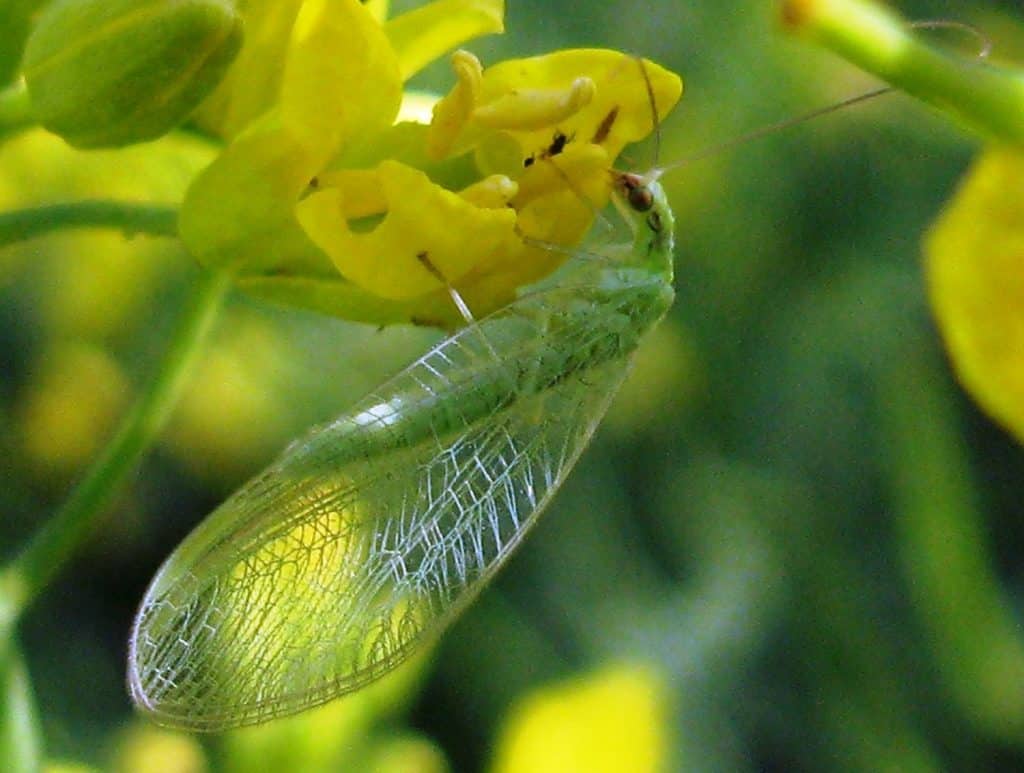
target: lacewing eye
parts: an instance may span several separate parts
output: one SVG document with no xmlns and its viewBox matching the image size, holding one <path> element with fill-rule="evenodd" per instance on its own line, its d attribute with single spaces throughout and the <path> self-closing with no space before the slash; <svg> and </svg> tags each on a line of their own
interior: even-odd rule
<svg viewBox="0 0 1024 773">
<path fill-rule="evenodd" d="M 648 211 L 652 208 L 654 201 L 653 194 L 645 184 L 638 187 L 631 187 L 628 192 L 627 199 L 631 207 L 638 212 L 644 212 Z"/>
<path fill-rule="evenodd" d="M 615 184 L 620 194 L 634 211 L 642 213 L 651 210 L 654 204 L 654 197 L 649 185 L 641 176 L 634 173 L 617 173 L 615 177 Z"/>
</svg>

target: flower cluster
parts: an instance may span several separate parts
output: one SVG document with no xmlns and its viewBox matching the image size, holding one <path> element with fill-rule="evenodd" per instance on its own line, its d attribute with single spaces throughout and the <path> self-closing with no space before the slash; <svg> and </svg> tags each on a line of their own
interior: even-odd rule
<svg viewBox="0 0 1024 773">
<path fill-rule="evenodd" d="M 455 287 L 477 317 L 509 301 L 517 287 L 550 273 L 563 258 L 538 244 L 575 245 L 609 196 L 608 169 L 623 147 L 646 136 L 681 96 L 679 77 L 652 63 L 609 50 L 571 50 L 484 67 L 472 54 L 458 50 L 451 56 L 457 83 L 423 121 L 421 95 L 403 95 L 403 84 L 423 66 L 473 37 L 502 30 L 503 4 L 492 0 L 438 0 L 392 19 L 383 18 L 382 5 L 346 0 L 309 0 L 285 3 L 253 0 L 245 8 L 247 39 L 225 80 L 196 114 L 201 128 L 226 140 L 226 148 L 190 188 L 181 212 L 180 233 L 195 256 L 204 264 L 235 266 L 241 287 L 268 299 L 379 325 L 400 321 L 451 327 L 462 320 L 447 291 Z"/>
</svg>

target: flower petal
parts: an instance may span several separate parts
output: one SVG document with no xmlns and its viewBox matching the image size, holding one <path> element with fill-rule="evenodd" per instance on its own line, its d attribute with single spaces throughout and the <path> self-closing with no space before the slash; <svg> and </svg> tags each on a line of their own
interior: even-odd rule
<svg viewBox="0 0 1024 773">
<path fill-rule="evenodd" d="M 235 264 L 243 271 L 258 271 L 285 266 L 307 266 L 327 262 L 305 236 L 294 217 L 293 204 L 307 187 L 319 161 L 317 155 L 276 122 L 269 118 L 232 142 L 213 163 L 195 179 L 186 194 L 179 221 L 180 236 L 194 256 L 205 265 Z"/>
<path fill-rule="evenodd" d="M 391 125 L 399 109 L 402 95 L 402 82 L 398 59 L 380 25 L 358 0 L 306 0 L 295 21 L 281 89 L 282 121 L 294 134 L 311 147 L 323 150 L 325 161 L 331 157 L 339 146 L 358 133 L 371 135 Z"/>
<path fill-rule="evenodd" d="M 615 51 L 600 49 L 574 49 L 526 59 L 508 60 L 485 69 L 477 87 L 467 89 L 466 78 L 459 68 L 464 59 L 452 57 L 460 80 L 452 93 L 441 101 L 457 100 L 459 116 L 471 109 L 464 103 L 472 99 L 471 119 L 460 121 L 461 136 L 454 136 L 450 125 L 433 129 L 444 136 L 431 140 L 453 155 L 492 141 L 495 132 L 504 132 L 519 144 L 518 166 L 528 165 L 538 157 L 552 155 L 575 142 L 602 145 L 613 160 L 627 144 L 645 138 L 674 106 L 683 92 L 680 77 L 652 62 Z M 514 176 L 516 171 L 510 167 L 489 169 Z"/>
<path fill-rule="evenodd" d="M 965 387 L 988 413 L 1024 440 L 1024 153 L 1019 149 L 990 149 L 975 162 L 956 193 L 930 231 L 925 243 L 930 300 L 958 376 Z"/>
<path fill-rule="evenodd" d="M 504 174 L 519 183 L 520 191 L 512 205 L 520 212 L 520 230 L 533 237 L 566 245 L 576 243 L 588 229 L 592 216 L 607 203 L 610 193 L 609 168 L 625 144 L 645 138 L 676 103 L 683 87 L 678 76 L 653 63 L 610 50 L 583 49 L 503 62 L 480 72 L 475 57 L 460 51 L 452 58 L 460 83 L 437 105 L 427 139 L 430 156 L 456 156 L 472 148 L 478 168 L 485 174 Z"/>
<path fill-rule="evenodd" d="M 234 137 L 259 116 L 280 102 L 284 122 L 313 146 L 335 147 L 358 131 L 372 131 L 391 124 L 401 102 L 401 77 L 397 58 L 374 13 L 356 0 L 248 0 L 243 7 L 246 30 L 244 46 L 226 77 L 193 118 L 202 128 L 226 138 Z"/>
<path fill-rule="evenodd" d="M 291 29 L 304 0 L 246 0 L 240 4 L 245 26 L 243 45 L 227 74 L 212 95 L 207 98 L 192 117 L 193 122 L 206 131 L 226 139 L 232 139 L 250 123 L 269 109 L 278 99 L 283 69 L 282 64 L 291 41 Z"/>
<path fill-rule="evenodd" d="M 335 179 L 337 186 L 308 196 L 297 207 L 298 218 L 312 240 L 332 258 L 341 273 L 355 284 L 384 298 L 401 300 L 421 296 L 458 282 L 468 271 L 494 253 L 519 240 L 515 233 L 516 214 L 512 209 L 477 207 L 462 197 L 431 182 L 425 173 L 393 161 L 382 162 L 376 169 L 377 181 L 376 190 L 366 191 L 367 179 L 363 171 L 349 178 L 342 172 Z M 366 213 L 365 199 L 376 201 L 381 194 L 388 205 L 382 219 L 366 232 L 358 232 L 360 224 L 346 216 L 352 212 Z"/>
<path fill-rule="evenodd" d="M 484 35 L 504 32 L 504 0 L 436 0 L 388 21 L 383 28 L 399 57 L 402 79 L 406 80 L 431 62 L 465 41 Z"/>
<path fill-rule="evenodd" d="M 395 324 L 412 324 L 452 329 L 465 323 L 445 289 L 415 299 L 397 300 L 381 298 L 349 282 L 334 271 L 333 277 L 249 276 L 240 278 L 237 283 L 238 288 L 250 295 L 266 301 L 293 308 L 299 308 L 348 320 L 381 326 Z"/>
<path fill-rule="evenodd" d="M 526 89 L 532 89 L 542 94 L 548 92 L 571 92 L 580 78 L 589 78 L 596 88 L 590 100 L 578 100 L 579 109 L 546 125 L 523 127 L 523 121 L 512 112 L 503 124 L 494 114 L 488 116 L 490 128 L 505 128 L 513 132 L 527 153 L 541 154 L 551 147 L 554 129 L 564 135 L 568 142 L 589 142 L 603 146 L 613 160 L 626 144 L 643 139 L 674 106 L 682 94 L 682 84 L 678 76 L 652 62 L 615 51 L 600 49 L 574 49 L 531 58 L 505 61 L 485 69 L 480 96 L 481 112 L 488 105 L 497 104 Z"/>
<path fill-rule="evenodd" d="M 495 758 L 491 770 L 500 773 L 528 770 L 537 773 L 571 770 L 602 771 L 628 771 L 648 773 L 666 769 L 670 722 L 670 700 L 664 677 L 649 667 L 630 664 L 614 664 L 594 673 L 537 689 L 518 700 L 505 720 L 496 744 Z"/>
<path fill-rule="evenodd" d="M 389 0 L 364 0 L 363 4 L 377 22 L 383 24 L 387 18 L 390 4 Z"/>
</svg>

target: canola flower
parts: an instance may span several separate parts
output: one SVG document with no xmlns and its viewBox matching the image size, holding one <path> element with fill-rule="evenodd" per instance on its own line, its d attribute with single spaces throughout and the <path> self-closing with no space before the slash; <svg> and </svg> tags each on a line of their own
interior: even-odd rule
<svg viewBox="0 0 1024 773">
<path fill-rule="evenodd" d="M 640 773 L 664 770 L 668 759 L 670 701 L 663 676 L 647 666 L 620 663 L 608 665 L 598 671 L 556 684 L 544 686 L 520 698 L 512 708 L 501 729 L 491 769 L 492 773 L 513 773 L 527 770 L 539 773 L 573 770 L 613 773 L 626 770 Z"/>
<path fill-rule="evenodd" d="M 403 83 L 425 65 L 475 35 L 501 31 L 503 3 L 440 0 L 386 21 L 379 8 L 348 0 L 309 0 L 300 4 L 252 3 L 248 9 L 248 37 L 228 77 L 197 114 L 198 125 L 228 141 L 224 151 L 192 185 L 181 211 L 180 232 L 191 252 L 206 266 L 232 266 L 241 287 L 266 298 L 348 318 L 380 324 L 410 322 L 450 327 L 463 322 L 447 291 L 454 286 L 478 317 L 507 303 L 519 287 L 551 272 L 565 256 L 537 242 L 568 246 L 580 241 L 611 192 L 608 170 L 623 147 L 650 134 L 655 124 L 645 78 L 634 56 L 600 49 L 572 50 L 485 67 L 470 53 L 458 50 L 451 59 L 458 80 L 450 93 L 436 103 L 430 123 L 403 120 L 418 94 L 403 99 Z M 673 73 L 644 62 L 659 120 L 679 99 L 682 84 Z M 271 56 L 285 63 L 278 82 L 258 75 Z"/>
<path fill-rule="evenodd" d="M 991 148 L 980 155 L 930 231 L 925 243 L 930 301 L 960 381 L 989 415 L 1024 441 L 1024 149 L 1002 146 Z"/>
</svg>

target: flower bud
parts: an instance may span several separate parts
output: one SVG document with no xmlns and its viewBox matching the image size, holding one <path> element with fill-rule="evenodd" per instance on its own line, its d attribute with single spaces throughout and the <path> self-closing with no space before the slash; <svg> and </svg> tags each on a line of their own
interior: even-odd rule
<svg viewBox="0 0 1024 773">
<path fill-rule="evenodd" d="M 241 20 L 230 0 L 56 0 L 40 18 L 26 45 L 23 72 L 38 122 L 78 148 L 118 146 L 155 139 L 183 121 L 219 82 L 243 42 Z"/>
</svg>

